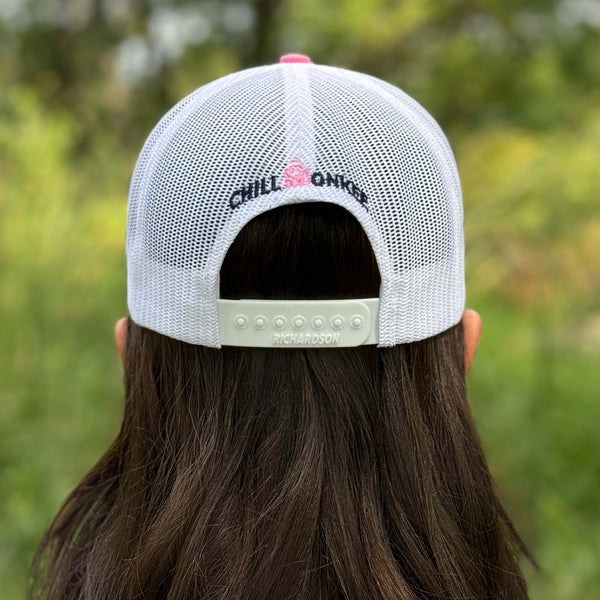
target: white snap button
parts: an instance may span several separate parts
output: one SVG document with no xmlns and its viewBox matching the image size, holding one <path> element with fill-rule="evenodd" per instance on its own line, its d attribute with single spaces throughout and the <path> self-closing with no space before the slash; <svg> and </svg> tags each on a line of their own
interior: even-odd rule
<svg viewBox="0 0 600 600">
<path fill-rule="evenodd" d="M 237 314 L 234 319 L 234 323 L 235 327 L 241 329 L 245 328 L 248 324 L 248 318 L 246 315 L 242 314 Z"/>
<path fill-rule="evenodd" d="M 293 322 L 294 327 L 298 329 L 302 329 L 306 324 L 306 320 L 303 316 L 299 315 L 298 315 L 294 317 Z"/>
<path fill-rule="evenodd" d="M 268 321 L 266 317 L 262 315 L 257 315 L 254 319 L 254 325 L 256 329 L 264 329 L 267 325 Z"/>
<path fill-rule="evenodd" d="M 312 320 L 312 324 L 315 329 L 321 329 L 324 327 L 325 323 L 325 319 L 324 317 L 320 315 L 315 315 Z"/>
<path fill-rule="evenodd" d="M 336 329 L 340 329 L 343 327 L 345 320 L 341 315 L 337 315 L 333 317 L 332 316 L 331 323 L 332 328 Z"/>
<path fill-rule="evenodd" d="M 351 320 L 351 324 L 352 328 L 357 329 L 361 328 L 363 324 L 364 320 L 362 316 L 360 315 L 353 315 Z"/>
<path fill-rule="evenodd" d="M 273 326 L 277 329 L 282 329 L 286 326 L 287 320 L 284 316 L 280 315 L 273 317 Z"/>
</svg>

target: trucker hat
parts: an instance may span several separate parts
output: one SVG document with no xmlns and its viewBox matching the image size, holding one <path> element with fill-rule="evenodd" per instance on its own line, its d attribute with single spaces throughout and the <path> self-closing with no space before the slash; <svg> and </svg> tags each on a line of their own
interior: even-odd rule
<svg viewBox="0 0 600 600">
<path fill-rule="evenodd" d="M 250 68 L 224 76 L 197 89 L 174 106 L 153 129 L 140 153 L 130 185 L 126 236 L 129 310 L 132 320 L 139 325 L 187 343 L 217 348 L 224 345 L 279 348 L 344 347 L 371 344 L 384 347 L 421 340 L 442 332 L 460 321 L 465 304 L 463 214 L 461 191 L 455 159 L 445 135 L 429 113 L 402 90 L 378 78 L 343 68 L 317 64 L 302 54 L 286 54 L 275 64 Z M 252 218 L 275 207 L 304 202 L 331 202 L 345 208 L 360 222 L 372 246 L 382 280 L 378 298 L 308 300 L 220 299 L 219 269 L 236 235 Z"/>
</svg>

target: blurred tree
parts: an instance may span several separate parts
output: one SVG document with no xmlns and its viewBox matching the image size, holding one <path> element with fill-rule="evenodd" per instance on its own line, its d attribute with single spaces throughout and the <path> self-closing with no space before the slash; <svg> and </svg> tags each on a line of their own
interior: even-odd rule
<svg viewBox="0 0 600 600">
<path fill-rule="evenodd" d="M 148 124 L 178 99 L 179 88 L 172 81 L 186 81 L 186 92 L 234 64 L 238 68 L 275 61 L 280 52 L 296 50 L 310 52 L 315 61 L 345 65 L 379 75 L 400 85 L 419 98 L 444 125 L 454 128 L 479 126 L 487 122 L 506 122 L 532 128 L 552 127 L 560 123 L 570 127 L 600 84 L 600 70 L 596 69 L 600 48 L 598 7 L 583 0 L 533 0 L 504 2 L 485 0 L 407 0 L 403 2 L 344 0 L 309 0 L 299 3 L 288 0 L 206 0 L 193 2 L 180 0 L 32 0 L 0 3 L 0 50 L 4 64 L 0 72 L 4 83 L 20 81 L 37 87 L 45 102 L 66 107 L 77 115 L 82 143 L 97 128 L 114 127 L 127 138 L 141 124 Z"/>
</svg>

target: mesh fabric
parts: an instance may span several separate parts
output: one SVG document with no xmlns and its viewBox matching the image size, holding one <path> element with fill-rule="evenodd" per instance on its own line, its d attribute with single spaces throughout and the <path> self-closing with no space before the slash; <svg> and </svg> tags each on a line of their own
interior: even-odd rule
<svg viewBox="0 0 600 600">
<path fill-rule="evenodd" d="M 456 164 L 447 139 L 429 113 L 401 90 L 372 76 L 338 68 L 308 63 L 282 63 L 240 71 L 203 86 L 182 100 L 161 119 L 148 138 L 137 163 L 130 187 L 127 236 L 128 278 L 128 304 L 132 319 L 138 324 L 189 343 L 221 348 L 217 308 L 220 266 L 231 243 L 244 225 L 258 214 L 284 204 L 312 201 L 334 202 L 350 211 L 360 222 L 372 244 L 381 275 L 378 327 L 379 346 L 389 346 L 431 337 L 460 321 L 465 300 L 462 198 Z"/>
</svg>

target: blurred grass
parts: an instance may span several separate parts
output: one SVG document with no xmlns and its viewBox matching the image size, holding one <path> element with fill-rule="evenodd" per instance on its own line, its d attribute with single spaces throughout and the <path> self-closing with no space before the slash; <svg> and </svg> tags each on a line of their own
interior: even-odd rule
<svg viewBox="0 0 600 600">
<path fill-rule="evenodd" d="M 596 172 L 600 117 L 593 111 L 582 116 L 580 129 L 533 132 L 495 127 L 452 133 L 464 189 L 469 305 L 481 313 L 485 329 L 469 381 L 471 403 L 492 470 L 511 513 L 543 570 L 538 574 L 527 570 L 533 600 L 595 599 L 600 596 L 600 487 L 600 456 L 598 452 L 600 334 L 598 260 L 600 217 L 597 207 L 600 187 Z M 0 462 L 3 476 L 0 480 L 0 575 L 3 599 L 25 598 L 29 562 L 40 536 L 70 490 L 99 457 L 117 433 L 122 412 L 121 372 L 112 338 L 113 322 L 126 312 L 124 238 L 127 186 L 136 156 L 99 132 L 87 153 L 75 157 L 69 142 L 77 128 L 76 118 L 60 109 L 44 107 L 30 87 L 13 87 L 6 96 L 7 118 L 0 120 L 0 167 L 3 183 L 0 193 L 0 306 L 2 343 L 0 347 Z"/>
</svg>

